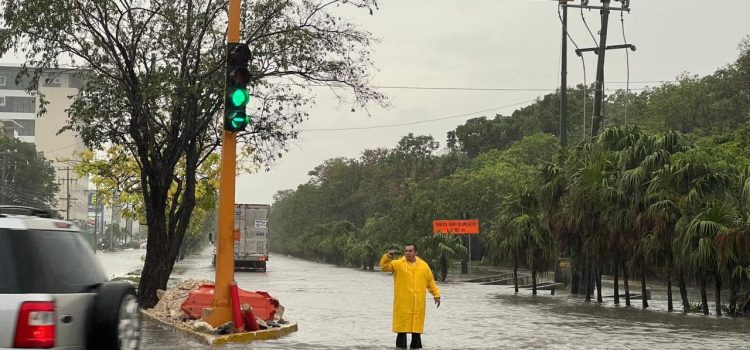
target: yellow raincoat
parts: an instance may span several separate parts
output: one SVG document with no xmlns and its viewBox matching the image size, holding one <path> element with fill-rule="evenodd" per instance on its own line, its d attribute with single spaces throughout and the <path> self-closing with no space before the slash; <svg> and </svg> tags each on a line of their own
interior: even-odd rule
<svg viewBox="0 0 750 350">
<path fill-rule="evenodd" d="M 433 273 L 427 263 L 416 256 L 416 263 L 409 263 L 404 256 L 394 261 L 386 254 L 380 259 L 380 269 L 384 272 L 393 272 L 394 278 L 394 294 L 392 330 L 396 333 L 423 333 L 425 312 L 426 289 L 435 297 L 440 297 L 440 292 L 434 281 Z"/>
</svg>

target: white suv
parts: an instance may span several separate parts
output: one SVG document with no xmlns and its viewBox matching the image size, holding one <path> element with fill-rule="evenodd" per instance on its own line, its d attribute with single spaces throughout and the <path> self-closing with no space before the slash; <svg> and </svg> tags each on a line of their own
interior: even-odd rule
<svg viewBox="0 0 750 350">
<path fill-rule="evenodd" d="M 92 250 L 75 225 L 65 221 L 51 219 L 47 212 L 33 208 L 23 207 L 0 206 L 0 349 L 41 348 L 64 349 L 135 349 L 139 347 L 141 331 L 141 318 L 133 287 L 129 283 L 108 282 Z"/>
</svg>

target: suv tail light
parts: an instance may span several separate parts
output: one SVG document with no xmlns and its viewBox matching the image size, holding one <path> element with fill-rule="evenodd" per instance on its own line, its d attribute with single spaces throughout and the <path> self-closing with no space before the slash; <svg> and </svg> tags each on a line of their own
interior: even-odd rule
<svg viewBox="0 0 750 350">
<path fill-rule="evenodd" d="M 264 262 L 266 261 L 266 256 L 260 256 L 259 261 Z"/>
<path fill-rule="evenodd" d="M 14 347 L 19 348 L 52 348 L 55 344 L 55 306 L 54 302 L 24 302 L 21 306 L 18 317 L 14 343 Z"/>
</svg>

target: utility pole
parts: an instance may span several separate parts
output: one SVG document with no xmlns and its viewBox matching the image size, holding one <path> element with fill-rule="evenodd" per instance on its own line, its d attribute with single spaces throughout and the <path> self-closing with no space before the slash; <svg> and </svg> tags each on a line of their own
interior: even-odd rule
<svg viewBox="0 0 750 350">
<path fill-rule="evenodd" d="M 98 244 L 98 238 L 97 240 L 98 235 L 99 225 L 99 202 L 100 198 L 99 194 L 95 190 L 94 195 L 95 199 L 94 200 L 95 223 L 94 226 L 94 250 L 96 253 L 96 248 Z"/>
<path fill-rule="evenodd" d="M 66 201 L 66 220 L 69 221 L 70 219 L 71 200 L 78 200 L 75 198 L 71 198 L 70 183 L 73 181 L 77 182 L 77 179 L 70 177 L 70 171 L 74 169 L 67 166 L 63 168 L 58 168 L 58 170 L 62 170 L 66 171 L 66 177 L 60 180 L 65 182 L 66 190 L 66 198 L 60 198 Z"/>
<path fill-rule="evenodd" d="M 567 33 L 567 6 L 565 6 L 569 0 L 558 0 L 562 11 L 562 40 L 561 53 L 562 57 L 561 66 L 561 78 L 560 101 L 560 143 L 562 147 L 567 147 L 567 40 L 568 42 Z"/>
<path fill-rule="evenodd" d="M 592 117 L 592 125 L 591 138 L 593 139 L 597 134 L 603 118 L 602 113 L 603 96 L 604 74 L 604 69 L 608 23 L 610 10 L 609 9 L 610 0 L 602 0 L 603 6 L 601 10 L 601 24 L 599 45 L 598 54 L 597 70 L 595 88 L 594 110 Z"/>
<path fill-rule="evenodd" d="M 1 152 L 0 156 L 2 156 L 2 167 L 1 172 L 0 174 L 2 183 L 2 187 L 0 190 L 0 205 L 5 205 L 5 201 L 6 181 L 6 156 L 10 153 L 8 152 Z"/>
<path fill-rule="evenodd" d="M 584 52 L 592 51 L 598 55 L 597 70 L 595 88 L 594 109 L 592 117 L 592 125 L 591 138 L 593 139 L 597 134 L 604 118 L 602 112 L 603 108 L 604 70 L 605 56 L 606 50 L 615 49 L 628 49 L 635 51 L 635 46 L 630 44 L 606 46 L 609 14 L 611 10 L 624 11 L 630 11 L 629 4 L 629 0 L 614 0 L 622 3 L 622 7 L 616 8 L 609 7 L 612 0 L 602 0 L 602 6 L 588 6 L 588 0 L 582 0 L 583 5 L 563 5 L 566 7 L 571 7 L 591 9 L 599 9 L 601 12 L 601 25 L 599 46 L 594 48 L 577 49 L 576 53 L 579 57 Z"/>
</svg>

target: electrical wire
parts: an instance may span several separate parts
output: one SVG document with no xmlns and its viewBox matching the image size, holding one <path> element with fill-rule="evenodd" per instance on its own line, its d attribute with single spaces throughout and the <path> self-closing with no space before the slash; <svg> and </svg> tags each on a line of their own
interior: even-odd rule
<svg viewBox="0 0 750 350">
<path fill-rule="evenodd" d="M 543 92 L 554 91 L 558 88 L 514 88 L 470 87 L 433 86 L 383 86 L 373 85 L 369 87 L 376 89 L 386 89 L 409 90 L 428 90 L 463 91 L 507 91 L 532 92 L 536 91 Z M 680 81 L 676 79 L 674 80 L 660 80 L 638 81 L 629 82 L 635 84 L 668 83 L 676 82 Z M 319 84 L 306 84 L 305 87 L 320 87 L 331 88 L 330 86 Z M 625 84 L 625 81 L 613 81 L 609 84 Z M 732 83 L 741 84 L 748 83 L 749 81 L 738 81 Z M 281 85 L 298 86 L 301 84 L 278 84 Z M 644 90 L 647 88 L 639 88 L 631 90 Z M 609 89 L 610 90 L 619 90 L 614 88 Z"/>
<path fill-rule="evenodd" d="M 417 121 L 413 122 L 394 124 L 363 127 L 339 128 L 304 129 L 299 130 L 302 132 L 310 132 L 333 131 L 340 131 L 363 130 L 377 129 L 412 125 L 450 119 L 470 116 L 515 106 L 535 101 L 538 99 L 533 99 L 502 106 L 473 112 L 450 116 Z"/>
<path fill-rule="evenodd" d="M 594 43 L 594 46 L 597 47 L 599 46 L 597 40 L 593 34 L 593 33 L 588 25 L 583 12 L 583 8 L 581 8 L 580 11 L 581 16 L 584 24 L 592 39 Z"/>
</svg>

